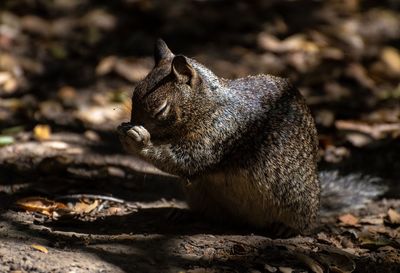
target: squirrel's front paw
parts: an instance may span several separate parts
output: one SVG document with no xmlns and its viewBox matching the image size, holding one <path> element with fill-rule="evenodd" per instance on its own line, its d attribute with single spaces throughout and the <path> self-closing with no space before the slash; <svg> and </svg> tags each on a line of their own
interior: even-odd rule
<svg viewBox="0 0 400 273">
<path fill-rule="evenodd" d="M 125 150 L 130 153 L 135 154 L 141 153 L 143 149 L 151 144 L 150 139 L 150 133 L 142 126 L 133 126 L 129 123 L 122 123 L 117 130 L 120 136 L 120 140 Z"/>
<path fill-rule="evenodd" d="M 132 138 L 137 142 L 139 142 L 145 145 L 149 144 L 150 140 L 150 133 L 142 126 L 133 126 L 133 127 L 126 131 L 126 135 Z"/>
</svg>

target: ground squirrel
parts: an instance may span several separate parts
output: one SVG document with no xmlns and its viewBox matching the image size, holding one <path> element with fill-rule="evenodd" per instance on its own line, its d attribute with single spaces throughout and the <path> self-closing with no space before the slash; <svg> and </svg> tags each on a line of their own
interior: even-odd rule
<svg viewBox="0 0 400 273">
<path fill-rule="evenodd" d="M 223 79 L 218 77 L 206 67 L 194 60 L 182 55 L 174 55 L 162 40 L 157 40 L 155 52 L 155 66 L 143 81 L 139 82 L 133 93 L 131 122 L 120 124 L 118 130 L 123 147 L 164 171 L 180 176 L 187 182 L 184 186 L 190 208 L 208 217 L 267 229 L 273 225 L 281 225 L 297 233 L 307 230 L 316 220 L 320 205 L 320 185 L 317 170 L 318 137 L 313 118 L 301 94 L 285 79 L 268 75 L 261 75 L 232 80 Z"/>
</svg>

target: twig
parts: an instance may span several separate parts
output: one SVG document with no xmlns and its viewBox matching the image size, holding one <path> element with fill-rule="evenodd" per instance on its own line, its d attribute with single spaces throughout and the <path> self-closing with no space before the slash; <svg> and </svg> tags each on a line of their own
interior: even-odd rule
<svg viewBox="0 0 400 273">
<path fill-rule="evenodd" d="M 70 194 L 72 195 L 67 195 L 59 196 L 55 198 L 56 200 L 75 199 L 82 199 L 86 198 L 91 199 L 95 199 L 112 202 L 125 204 L 128 203 L 124 200 L 119 198 L 108 196 L 92 194 Z"/>
</svg>

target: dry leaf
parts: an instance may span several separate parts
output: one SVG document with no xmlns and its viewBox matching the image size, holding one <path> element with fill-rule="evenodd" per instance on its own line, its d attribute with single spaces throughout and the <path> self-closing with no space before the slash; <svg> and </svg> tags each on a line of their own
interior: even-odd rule
<svg viewBox="0 0 400 273">
<path fill-rule="evenodd" d="M 277 268 L 269 265 L 267 264 L 265 264 L 264 267 L 265 270 L 272 273 L 277 272 Z"/>
<path fill-rule="evenodd" d="M 107 209 L 107 214 L 110 215 L 116 215 L 120 214 L 123 210 L 122 208 L 118 207 L 111 207 Z"/>
<path fill-rule="evenodd" d="M 294 52 L 300 52 L 315 53 L 319 51 L 319 48 L 313 41 L 307 40 L 305 36 L 301 34 L 292 35 L 281 41 L 274 36 L 267 33 L 261 33 L 258 38 L 258 45 L 265 50 L 279 53 Z"/>
<path fill-rule="evenodd" d="M 350 226 L 356 226 L 358 223 L 359 221 L 360 220 L 353 215 L 351 214 L 344 214 L 339 217 L 339 221 L 345 225 Z"/>
<path fill-rule="evenodd" d="M 132 82 L 136 82 L 141 80 L 145 78 L 148 73 L 150 72 L 152 63 L 148 58 L 144 58 L 140 59 L 137 59 L 132 61 L 123 59 L 118 59 L 115 65 L 115 72 L 127 80 Z"/>
<path fill-rule="evenodd" d="M 4 84 L 6 82 L 12 77 L 11 73 L 7 72 L 0 72 L 0 85 Z"/>
<path fill-rule="evenodd" d="M 387 47 L 383 49 L 381 57 L 386 66 L 386 69 L 389 69 L 392 73 L 396 75 L 400 75 L 400 55 L 399 51 L 395 48 L 391 47 Z"/>
<path fill-rule="evenodd" d="M 366 216 L 368 217 L 363 217 L 365 218 L 360 219 L 360 223 L 364 224 L 377 225 L 382 225 L 384 222 L 383 218 L 378 216 Z"/>
<path fill-rule="evenodd" d="M 395 210 L 391 208 L 391 209 L 388 210 L 387 214 L 388 220 L 389 220 L 391 224 L 399 225 L 400 223 L 400 214 Z"/>
<path fill-rule="evenodd" d="M 43 146 L 48 147 L 52 149 L 60 150 L 64 150 L 70 147 L 70 145 L 68 143 L 60 141 L 49 141 L 45 143 L 43 143 Z"/>
<path fill-rule="evenodd" d="M 284 51 L 300 51 L 312 53 L 315 53 L 319 51 L 318 47 L 314 42 L 307 40 L 305 36 L 301 34 L 296 34 L 289 37 L 282 41 L 281 46 Z"/>
<path fill-rule="evenodd" d="M 75 213 L 82 214 L 90 213 L 92 211 L 97 208 L 99 204 L 98 200 L 95 200 L 95 201 L 89 204 L 90 203 L 82 202 L 82 201 L 75 204 L 73 208 L 72 209 Z"/>
<path fill-rule="evenodd" d="M 267 33 L 260 33 L 260 34 L 258 37 L 258 43 L 259 47 L 265 50 L 274 52 L 279 51 L 281 43 L 281 41 L 274 36 Z"/>
<path fill-rule="evenodd" d="M 123 105 L 119 104 L 110 104 L 103 106 L 91 106 L 86 107 L 86 106 L 82 107 L 77 111 L 75 112 L 75 116 L 80 120 L 85 123 L 97 125 L 112 121 L 117 121 L 123 117 L 124 113 L 125 112 L 121 109 Z"/>
<path fill-rule="evenodd" d="M 64 86 L 60 88 L 57 95 L 59 99 L 65 103 L 70 104 L 73 102 L 75 102 L 77 98 L 77 94 L 76 89 L 70 86 Z"/>
<path fill-rule="evenodd" d="M 12 144 L 15 141 L 14 137 L 10 136 L 0 135 L 0 147 Z"/>
<path fill-rule="evenodd" d="M 380 139 L 384 138 L 388 136 L 395 136 L 400 134 L 400 123 L 375 123 L 371 124 L 364 122 L 346 120 L 339 120 L 335 122 L 336 129 L 340 130 L 353 131 L 365 134 L 375 139 Z"/>
<path fill-rule="evenodd" d="M 328 162 L 333 163 L 337 163 L 341 161 L 350 156 L 350 151 L 345 147 L 338 147 L 331 145 L 326 147 L 324 155 L 324 159 Z"/>
<path fill-rule="evenodd" d="M 13 77 L 11 78 L 4 83 L 3 87 L 4 91 L 8 92 L 6 93 L 11 93 L 17 90 L 18 86 L 18 84 L 17 80 Z"/>
<path fill-rule="evenodd" d="M 361 245 L 363 248 L 374 249 L 378 248 L 378 247 L 390 245 L 394 243 L 394 239 L 393 241 L 385 236 L 374 232 L 365 231 L 360 233 L 359 232 L 359 236 L 358 240 L 360 241 Z"/>
<path fill-rule="evenodd" d="M 40 125 L 36 125 L 33 130 L 35 139 L 41 141 L 49 139 L 51 134 L 51 130 L 50 126 L 46 125 L 38 124 Z"/>
<path fill-rule="evenodd" d="M 114 15 L 107 12 L 107 11 L 100 9 L 94 9 L 89 12 L 81 19 L 81 23 L 84 25 L 88 26 L 106 30 L 112 30 L 116 25 L 116 19 Z"/>
<path fill-rule="evenodd" d="M 43 36 L 49 36 L 50 32 L 50 23 L 42 18 L 37 16 L 29 15 L 28 15 L 21 18 L 21 21 L 23 29 L 29 32 L 37 34 Z"/>
<path fill-rule="evenodd" d="M 89 140 L 99 142 L 101 139 L 99 135 L 94 131 L 90 130 L 88 130 L 84 132 L 84 136 Z"/>
<path fill-rule="evenodd" d="M 324 273 L 323 269 L 319 263 L 313 259 L 312 258 L 300 253 L 297 253 L 296 255 L 297 259 L 304 263 L 312 272 L 317 273 Z"/>
<path fill-rule="evenodd" d="M 355 132 L 357 133 L 347 133 L 346 132 L 345 137 L 353 146 L 358 147 L 363 147 L 369 145 L 373 140 L 370 136 Z"/>
<path fill-rule="evenodd" d="M 108 56 L 100 61 L 96 68 L 96 75 L 97 75 L 101 76 L 109 73 L 114 69 L 117 59 L 115 56 Z"/>
<path fill-rule="evenodd" d="M 288 267 L 279 267 L 279 271 L 283 273 L 293 273 L 294 271 L 292 268 Z"/>
<path fill-rule="evenodd" d="M 39 251 L 47 254 L 48 253 L 48 249 L 45 247 L 41 245 L 33 244 L 32 243 L 31 247 Z"/>
<path fill-rule="evenodd" d="M 346 74 L 356 80 L 361 85 L 367 88 L 373 89 L 375 85 L 374 81 L 371 78 L 368 74 L 368 71 L 361 64 L 357 63 L 351 63 L 346 69 Z"/>
<path fill-rule="evenodd" d="M 0 70 L 0 92 L 3 91 L 8 94 L 14 92 L 18 87 L 18 83 L 14 76 L 9 72 L 1 72 Z"/>
<path fill-rule="evenodd" d="M 29 198 L 24 198 L 17 201 L 16 203 L 19 207 L 28 211 L 32 211 L 41 213 L 48 216 L 52 216 L 54 211 L 69 211 L 68 207 L 65 204 L 46 199 L 47 198 L 37 197 L 27 197 Z"/>
</svg>

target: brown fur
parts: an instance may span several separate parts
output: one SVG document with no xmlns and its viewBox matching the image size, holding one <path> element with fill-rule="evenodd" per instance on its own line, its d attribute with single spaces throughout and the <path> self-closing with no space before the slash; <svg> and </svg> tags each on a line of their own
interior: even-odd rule
<svg viewBox="0 0 400 273">
<path fill-rule="evenodd" d="M 190 207 L 211 218 L 223 219 L 260 228 L 267 228 L 274 223 L 280 223 L 298 232 L 306 231 L 315 221 L 319 207 L 320 189 L 317 173 L 317 135 L 313 119 L 300 93 L 284 79 L 267 75 L 254 76 L 235 80 L 220 79 L 204 66 L 187 57 L 173 55 L 163 41 L 158 41 L 155 54 L 155 67 L 149 74 L 135 89 L 132 101 L 133 108 L 131 122 L 123 124 L 119 127 L 121 140 L 127 150 L 138 155 L 163 170 L 180 176 L 189 182 L 185 187 Z"/>
</svg>

